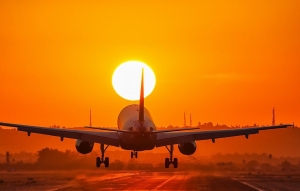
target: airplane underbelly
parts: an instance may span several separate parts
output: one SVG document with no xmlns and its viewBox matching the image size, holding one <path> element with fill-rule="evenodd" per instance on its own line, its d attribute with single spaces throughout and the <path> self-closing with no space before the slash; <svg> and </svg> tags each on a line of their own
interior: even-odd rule
<svg viewBox="0 0 300 191">
<path fill-rule="evenodd" d="M 156 134 L 150 134 L 144 133 L 146 134 L 130 133 L 123 133 L 121 137 L 121 148 L 127 150 L 141 151 L 146 150 L 150 150 L 154 148 L 155 146 Z"/>
</svg>

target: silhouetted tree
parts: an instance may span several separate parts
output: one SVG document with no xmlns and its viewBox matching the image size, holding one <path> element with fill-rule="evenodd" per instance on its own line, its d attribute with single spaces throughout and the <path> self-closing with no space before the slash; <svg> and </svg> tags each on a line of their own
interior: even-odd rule
<svg viewBox="0 0 300 191">
<path fill-rule="evenodd" d="M 255 160 L 252 160 L 247 163 L 248 170 L 255 170 L 255 169 L 259 164 L 259 162 Z"/>
<path fill-rule="evenodd" d="M 65 153 L 56 149 L 45 148 L 39 151 L 38 152 L 38 158 L 36 162 L 36 164 L 42 167 L 49 168 L 68 168 L 71 166 L 75 166 L 76 162 L 75 158 L 73 157 L 71 151 L 67 150 Z"/>
<path fill-rule="evenodd" d="M 243 162 L 244 165 L 246 162 L 246 160 L 244 158 L 242 162 Z"/>
<path fill-rule="evenodd" d="M 279 165 L 282 167 L 282 171 L 290 171 L 292 167 L 292 164 L 286 160 L 284 161 Z"/>
<path fill-rule="evenodd" d="M 268 158 L 269 156 L 269 159 L 272 159 L 273 155 L 272 157 L 272 154 L 269 154 Z"/>
<path fill-rule="evenodd" d="M 272 165 L 271 165 L 268 163 L 264 163 L 262 164 L 261 165 L 261 170 L 264 171 L 271 171 L 273 169 Z"/>
</svg>

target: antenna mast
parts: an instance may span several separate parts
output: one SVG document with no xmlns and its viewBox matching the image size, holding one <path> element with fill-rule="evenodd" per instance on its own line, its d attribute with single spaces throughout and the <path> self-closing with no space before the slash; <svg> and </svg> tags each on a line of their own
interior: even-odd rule
<svg viewBox="0 0 300 191">
<path fill-rule="evenodd" d="M 90 111 L 90 128 L 92 125 L 92 121 L 91 108 Z"/>
<path fill-rule="evenodd" d="M 185 111 L 184 114 L 184 127 L 186 127 L 186 120 Z"/>
<path fill-rule="evenodd" d="M 273 106 L 272 115 L 273 113 L 272 122 L 273 127 L 275 124 L 275 108 Z"/>
<path fill-rule="evenodd" d="M 6 152 L 6 162 L 8 168 L 10 164 L 10 153 L 8 152 Z"/>
</svg>

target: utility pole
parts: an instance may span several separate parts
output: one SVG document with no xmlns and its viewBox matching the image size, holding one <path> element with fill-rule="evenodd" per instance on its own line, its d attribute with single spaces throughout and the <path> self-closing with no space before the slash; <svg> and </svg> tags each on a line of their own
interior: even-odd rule
<svg viewBox="0 0 300 191">
<path fill-rule="evenodd" d="M 190 127 L 192 127 L 192 115 L 190 113 Z"/>
<path fill-rule="evenodd" d="M 6 159 L 7 167 L 9 167 L 10 163 L 10 156 L 9 152 L 6 152 Z"/>
<path fill-rule="evenodd" d="M 186 127 L 186 120 L 185 111 L 184 114 L 184 127 Z"/>
<path fill-rule="evenodd" d="M 90 128 L 92 125 L 92 119 L 91 108 L 90 111 Z"/>
<path fill-rule="evenodd" d="M 275 108 L 273 106 L 272 115 L 273 113 L 272 120 L 272 124 L 274 127 L 275 123 Z"/>
</svg>

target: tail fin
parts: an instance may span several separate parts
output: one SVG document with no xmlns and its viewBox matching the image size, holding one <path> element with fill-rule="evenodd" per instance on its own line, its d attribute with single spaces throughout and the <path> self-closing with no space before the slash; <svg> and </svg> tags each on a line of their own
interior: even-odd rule
<svg viewBox="0 0 300 191">
<path fill-rule="evenodd" d="M 140 97 L 140 102 L 139 107 L 140 105 L 139 112 L 139 122 L 142 123 L 144 122 L 144 68 L 142 68 L 142 73 L 141 82 Z"/>
</svg>

